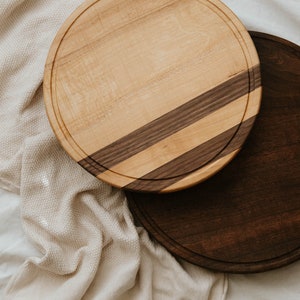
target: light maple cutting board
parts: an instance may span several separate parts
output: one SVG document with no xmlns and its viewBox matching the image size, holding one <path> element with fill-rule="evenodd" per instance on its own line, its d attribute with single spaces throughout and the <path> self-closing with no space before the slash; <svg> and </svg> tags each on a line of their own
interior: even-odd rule
<svg viewBox="0 0 300 300">
<path fill-rule="evenodd" d="M 96 1 L 87 1 L 69 17 L 58 33 L 51 47 L 45 68 L 44 85 L 45 104 L 50 122 L 57 137 L 68 154 L 94 176 L 116 187 L 145 192 L 169 192 L 189 187 L 210 177 L 231 161 L 240 149 L 252 126 L 259 109 L 261 94 L 259 60 L 254 45 L 243 25 L 229 9 L 219 1 L 189 0 L 182 1 L 166 0 L 155 1 L 139 0 L 106 0 Z"/>
</svg>

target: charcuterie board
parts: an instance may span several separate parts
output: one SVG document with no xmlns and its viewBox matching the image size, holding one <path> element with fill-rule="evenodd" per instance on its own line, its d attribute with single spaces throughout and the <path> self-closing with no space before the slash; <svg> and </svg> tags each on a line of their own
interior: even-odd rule
<svg viewBox="0 0 300 300">
<path fill-rule="evenodd" d="M 284 266 L 300 258 L 300 47 L 280 38 L 261 33 L 252 32 L 252 36 L 260 58 L 263 91 L 261 109 L 254 126 L 243 148 L 235 159 L 220 172 L 208 180 L 192 188 L 171 194 L 127 193 L 129 204 L 137 222 L 145 227 L 150 235 L 176 256 L 198 265 L 219 271 L 240 273 L 261 272 Z"/>
<path fill-rule="evenodd" d="M 234 14 L 220 0 L 193 0 L 179 1 L 171 0 L 151 1 L 109 0 L 105 1 L 94 0 L 87 1 L 70 16 L 59 31 L 51 47 L 45 67 L 44 86 L 45 103 L 49 120 L 58 139 L 68 154 L 84 168 L 98 178 L 120 188 L 146 192 L 172 192 L 189 187 L 207 179 L 221 169 L 234 158 L 242 146 L 253 124 L 259 109 L 261 97 L 259 60 L 253 43 L 246 29 Z"/>
</svg>

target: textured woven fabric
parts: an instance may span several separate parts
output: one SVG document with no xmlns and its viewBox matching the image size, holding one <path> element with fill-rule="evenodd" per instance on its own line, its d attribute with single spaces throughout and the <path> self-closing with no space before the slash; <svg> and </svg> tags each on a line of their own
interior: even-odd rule
<svg viewBox="0 0 300 300">
<path fill-rule="evenodd" d="M 79 5 L 81 1 L 37 0 L 2 0 L 0 4 L 0 137 L 0 187 L 20 195 L 22 224 L 26 235 L 37 250 L 31 257 L 27 257 L 5 288 L 4 299 L 73 299 L 131 299 L 223 299 L 226 292 L 226 280 L 224 275 L 204 270 L 184 262 L 178 262 L 165 250 L 151 241 L 143 229 L 135 227 L 123 193 L 94 178 L 68 157 L 57 141 L 49 125 L 43 104 L 42 81 L 45 60 L 52 41 L 61 24 L 72 11 Z"/>
</svg>

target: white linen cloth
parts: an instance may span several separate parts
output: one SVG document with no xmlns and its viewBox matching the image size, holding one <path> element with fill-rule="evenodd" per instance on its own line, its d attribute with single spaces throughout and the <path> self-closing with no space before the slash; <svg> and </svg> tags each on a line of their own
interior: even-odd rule
<svg viewBox="0 0 300 300">
<path fill-rule="evenodd" d="M 5 189 L 0 194 L 0 295 L 5 299 L 123 299 L 214 299 L 282 299 L 286 295 L 285 299 L 299 299 L 300 292 L 295 275 L 300 275 L 300 264 L 296 263 L 286 268 L 262 274 L 229 276 L 229 290 L 227 294 L 228 279 L 224 274 L 209 271 L 180 260 L 176 260 L 161 246 L 150 240 L 145 230 L 134 225 L 123 193 L 94 178 L 68 157 L 55 138 L 49 125 L 44 109 L 41 85 L 45 60 L 52 41 L 57 31 L 68 15 L 80 4 L 82 0 L 63 1 L 55 0 L 1 0 L 0 7 L 0 188 Z M 225 0 L 226 4 L 236 12 L 248 29 L 262 31 L 281 36 L 300 44 L 299 30 L 300 0 L 251 1 L 243 0 Z M 284 289 L 278 285 L 279 273 L 284 276 Z M 265 290 L 258 280 L 270 288 Z M 247 296 L 241 286 L 250 292 Z"/>
</svg>

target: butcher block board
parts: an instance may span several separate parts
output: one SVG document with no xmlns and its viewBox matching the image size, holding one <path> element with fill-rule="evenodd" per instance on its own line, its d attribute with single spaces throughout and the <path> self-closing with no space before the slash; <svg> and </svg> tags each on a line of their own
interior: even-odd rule
<svg viewBox="0 0 300 300">
<path fill-rule="evenodd" d="M 236 16 L 219 0 L 187 0 L 183 1 L 167 0 L 154 1 L 142 0 L 88 0 L 70 16 L 58 33 L 51 47 L 45 67 L 44 86 L 45 103 L 49 119 L 56 136 L 70 156 L 84 168 L 98 178 L 120 188 L 148 192 L 171 192 L 191 186 L 210 177 L 232 160 L 243 144 L 252 126 L 259 109 L 261 97 L 259 59 L 250 36 Z"/>
<path fill-rule="evenodd" d="M 300 258 L 300 47 L 276 37 L 260 33 L 251 33 L 260 58 L 263 90 L 261 109 L 254 126 L 242 150 L 232 162 L 212 178 L 190 189 L 170 194 L 144 194 L 127 192 L 130 207 L 137 221 L 143 225 L 152 236 L 176 256 L 203 267 L 225 272 L 245 273 L 266 271 L 286 265 Z"/>
</svg>

